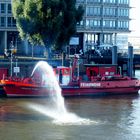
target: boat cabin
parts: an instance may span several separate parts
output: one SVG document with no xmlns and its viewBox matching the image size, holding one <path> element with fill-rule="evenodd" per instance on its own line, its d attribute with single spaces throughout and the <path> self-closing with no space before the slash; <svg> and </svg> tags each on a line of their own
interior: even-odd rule
<svg viewBox="0 0 140 140">
<path fill-rule="evenodd" d="M 68 85 L 70 81 L 71 73 L 71 69 L 69 67 L 59 66 L 56 68 L 54 68 L 54 72 L 56 75 L 57 79 L 61 85 Z"/>
<path fill-rule="evenodd" d="M 86 70 L 86 74 L 89 80 L 90 79 L 96 77 L 111 76 L 117 75 L 117 65 L 107 64 L 85 64 Z"/>
</svg>

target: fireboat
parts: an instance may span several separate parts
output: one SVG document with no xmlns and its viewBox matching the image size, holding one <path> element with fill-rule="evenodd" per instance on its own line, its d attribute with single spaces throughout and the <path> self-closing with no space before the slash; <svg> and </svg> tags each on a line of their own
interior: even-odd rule
<svg viewBox="0 0 140 140">
<path fill-rule="evenodd" d="M 78 63 L 79 57 L 75 55 L 72 66 L 68 67 L 64 67 L 64 66 L 54 68 L 53 70 L 57 79 L 62 90 L 62 94 L 64 97 L 83 96 L 87 96 L 114 95 L 119 95 L 123 94 L 127 95 L 132 94 L 138 94 L 138 92 L 140 88 L 140 80 L 136 78 L 134 78 L 127 76 L 123 76 L 119 70 L 118 69 L 117 65 L 113 64 L 84 64 L 85 71 L 86 72 L 81 75 L 77 72 L 79 69 Z M 51 90 L 52 95 L 54 93 L 53 89 L 47 89 L 48 88 L 44 82 L 42 77 L 40 76 L 36 76 L 32 77 L 22 78 L 16 77 L 12 77 L 6 78 L 2 80 L 1 81 L 4 90 L 7 97 L 12 97 L 12 96 L 16 97 L 29 96 L 33 97 L 34 96 L 49 96 L 50 90 Z"/>
</svg>

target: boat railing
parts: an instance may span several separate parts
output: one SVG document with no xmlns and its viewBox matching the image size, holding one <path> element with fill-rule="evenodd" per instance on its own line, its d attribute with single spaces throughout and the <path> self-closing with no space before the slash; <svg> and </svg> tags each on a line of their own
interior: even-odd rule
<svg viewBox="0 0 140 140">
<path fill-rule="evenodd" d="M 94 82 L 99 81 L 108 81 L 121 80 L 127 80 L 133 79 L 131 78 L 127 76 L 123 76 L 118 74 L 114 75 L 110 75 L 96 76 L 91 76 L 90 79 L 88 78 L 89 79 L 85 81 L 89 81 Z M 134 77 L 133 80 L 134 79 L 135 79 Z"/>
<path fill-rule="evenodd" d="M 126 76 L 118 75 L 115 75 L 111 76 L 103 76 L 101 79 L 101 81 L 108 81 L 121 80 L 131 80 L 133 78 Z"/>
</svg>

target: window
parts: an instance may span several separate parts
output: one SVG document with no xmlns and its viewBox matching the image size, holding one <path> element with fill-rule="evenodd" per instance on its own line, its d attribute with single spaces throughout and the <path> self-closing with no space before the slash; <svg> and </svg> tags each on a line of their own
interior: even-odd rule
<svg viewBox="0 0 140 140">
<path fill-rule="evenodd" d="M 8 13 L 11 14 L 12 12 L 11 8 L 11 4 L 8 4 Z"/>
<path fill-rule="evenodd" d="M 101 14 L 100 11 L 100 7 L 87 7 L 86 14 L 87 16 L 100 15 Z"/>
<path fill-rule="evenodd" d="M 78 26 L 83 26 L 84 25 L 84 21 L 83 20 L 77 23 Z"/>
<path fill-rule="evenodd" d="M 1 27 L 5 27 L 6 22 L 5 21 L 5 17 L 0 17 L 0 25 Z"/>
<path fill-rule="evenodd" d="M 110 22 L 110 27 L 113 28 L 115 27 L 115 21 L 113 20 L 111 21 Z"/>
<path fill-rule="evenodd" d="M 103 2 L 108 3 L 112 3 L 112 4 L 116 3 L 116 0 L 103 0 Z"/>
<path fill-rule="evenodd" d="M 100 15 L 100 7 L 94 7 L 94 12 L 93 10 L 94 14 L 95 15 Z"/>
<path fill-rule="evenodd" d="M 104 34 L 104 43 L 108 44 L 109 43 L 110 44 L 112 36 L 109 34 Z"/>
<path fill-rule="evenodd" d="M 123 17 L 128 17 L 129 15 L 129 10 L 127 9 L 119 8 L 118 11 L 118 16 Z"/>
<path fill-rule="evenodd" d="M 5 3 L 1 3 L 0 8 L 0 13 L 6 13 L 6 4 Z"/>
<path fill-rule="evenodd" d="M 15 27 L 16 27 L 16 21 L 13 17 L 12 19 L 12 26 Z"/>
<path fill-rule="evenodd" d="M 7 23 L 8 22 L 7 26 L 10 27 L 16 27 L 16 20 L 12 17 L 8 17 Z"/>
<path fill-rule="evenodd" d="M 103 27 L 108 28 L 115 28 L 116 24 L 115 25 L 115 20 L 103 20 Z"/>
<path fill-rule="evenodd" d="M 87 19 L 86 22 L 86 27 L 89 27 L 89 19 Z"/>
<path fill-rule="evenodd" d="M 129 4 L 129 0 L 118 0 L 118 3 L 121 4 Z"/>
<path fill-rule="evenodd" d="M 12 18 L 10 17 L 9 16 L 7 21 L 8 23 L 7 22 L 8 25 L 6 26 L 11 27 L 12 25 Z"/>
<path fill-rule="evenodd" d="M 118 21 L 118 28 L 124 29 L 128 29 L 129 27 L 129 22 L 127 21 Z"/>
<path fill-rule="evenodd" d="M 100 3 L 102 1 L 100 0 L 87 0 L 87 3 Z"/>
<path fill-rule="evenodd" d="M 95 19 L 93 22 L 93 26 L 96 27 L 100 27 L 100 20 Z"/>
<path fill-rule="evenodd" d="M 86 22 L 86 26 L 87 28 L 100 27 L 100 20 L 94 19 L 87 19 Z"/>
<path fill-rule="evenodd" d="M 103 10 L 103 15 L 106 16 L 115 16 L 116 14 L 116 8 L 112 8 L 104 7 Z"/>
<path fill-rule="evenodd" d="M 87 7 L 87 16 L 93 16 L 94 12 L 93 14 L 93 7 Z"/>
<path fill-rule="evenodd" d="M 76 0 L 77 2 L 82 3 L 85 1 L 83 0 Z"/>
<path fill-rule="evenodd" d="M 110 3 L 115 3 L 117 1 L 115 0 L 110 0 Z"/>
</svg>

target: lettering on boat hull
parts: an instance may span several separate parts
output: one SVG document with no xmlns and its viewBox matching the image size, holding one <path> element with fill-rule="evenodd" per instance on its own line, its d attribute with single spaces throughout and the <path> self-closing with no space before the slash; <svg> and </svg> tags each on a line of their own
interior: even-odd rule
<svg viewBox="0 0 140 140">
<path fill-rule="evenodd" d="M 82 82 L 81 84 L 80 82 L 80 87 L 83 88 L 87 88 L 96 87 L 100 87 L 101 85 L 101 83 L 90 83 Z"/>
</svg>

